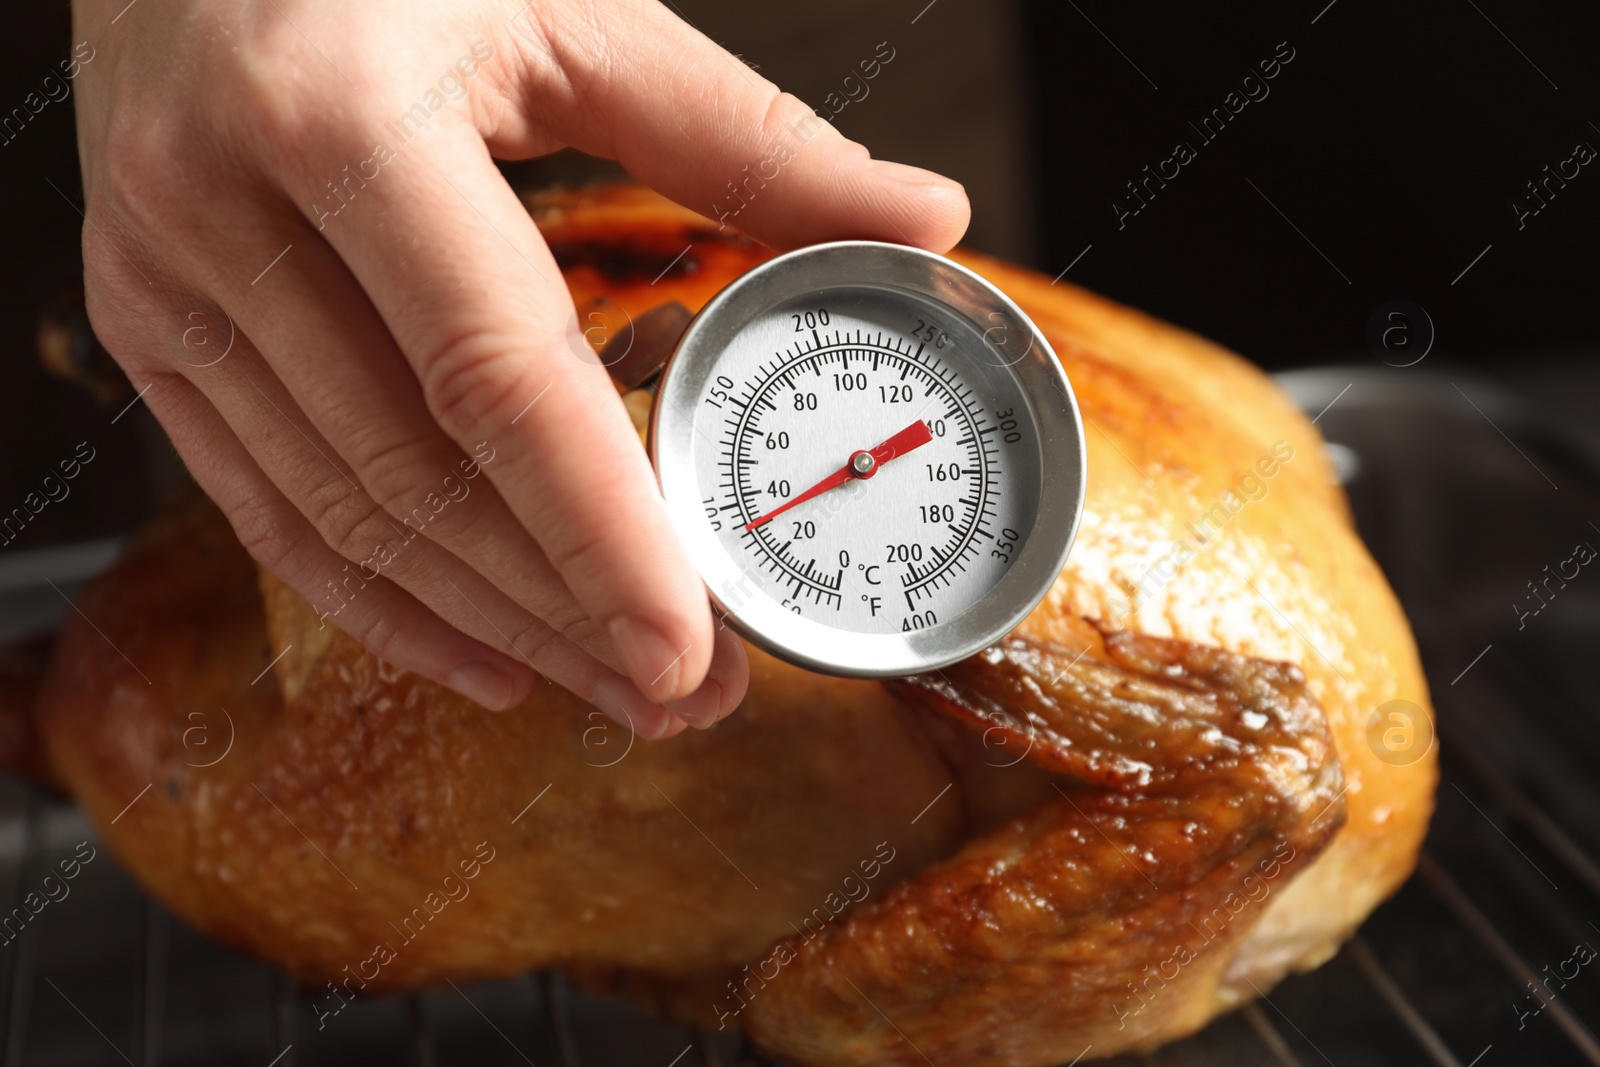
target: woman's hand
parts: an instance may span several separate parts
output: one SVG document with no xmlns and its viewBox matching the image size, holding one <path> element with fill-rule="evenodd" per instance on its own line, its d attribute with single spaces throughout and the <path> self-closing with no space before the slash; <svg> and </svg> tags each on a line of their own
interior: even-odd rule
<svg viewBox="0 0 1600 1067">
<path fill-rule="evenodd" d="M 78 132 L 86 192 L 85 283 L 93 324 L 253 556 L 374 653 L 497 710 L 516 704 L 542 673 L 649 738 L 715 722 L 742 699 L 748 672 L 739 640 L 714 626 L 705 592 L 670 527 L 643 450 L 603 368 L 574 356 L 573 305 L 549 249 L 491 159 L 530 157 L 566 146 L 617 159 L 639 180 L 702 212 L 809 111 L 652 0 L 490 0 L 353 5 L 270 0 L 75 0 L 76 37 L 94 50 L 78 77 Z M 947 249 L 963 233 L 969 210 L 961 187 L 928 172 L 872 160 L 862 147 L 821 125 L 738 216 L 741 228 L 776 247 L 861 236 Z"/>
</svg>

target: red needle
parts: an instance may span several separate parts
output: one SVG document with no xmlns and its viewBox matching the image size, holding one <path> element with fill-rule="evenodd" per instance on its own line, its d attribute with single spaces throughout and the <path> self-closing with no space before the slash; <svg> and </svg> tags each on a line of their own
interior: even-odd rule
<svg viewBox="0 0 1600 1067">
<path fill-rule="evenodd" d="M 842 485 L 853 478 L 864 479 L 872 477 L 881 465 L 899 456 L 910 452 L 932 440 L 932 432 L 924 420 L 919 420 L 888 438 L 876 448 L 854 452 L 847 464 L 802 493 L 744 526 L 747 531 L 761 526 L 795 506 Z"/>
</svg>

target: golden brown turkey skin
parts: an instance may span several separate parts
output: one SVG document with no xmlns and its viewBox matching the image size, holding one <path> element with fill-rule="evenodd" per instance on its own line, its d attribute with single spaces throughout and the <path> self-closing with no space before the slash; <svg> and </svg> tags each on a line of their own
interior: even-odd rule
<svg viewBox="0 0 1600 1067">
<path fill-rule="evenodd" d="M 1274 888 L 1285 885 L 1318 854 L 1343 822 L 1342 780 L 1321 709 L 1306 693 L 1300 670 L 1183 642 L 1117 632 L 1068 648 L 1015 638 L 943 671 L 889 684 L 907 702 L 1004 737 L 1025 758 L 1067 777 L 1052 785 L 1059 793 L 851 913 L 841 926 L 791 938 L 767 959 L 794 958 L 794 972 L 741 991 L 750 1000 L 742 1020 L 758 1042 L 770 1039 L 803 1062 L 898 1064 L 933 1062 L 1044 1063 L 1061 1059 L 1063 1034 L 1086 1046 L 1129 1047 L 1169 1035 L 1184 1016 L 1196 1027 L 1210 1016 L 1207 997 L 1240 936 L 1253 925 Z"/>
<path fill-rule="evenodd" d="M 356 991 L 408 989 L 449 978 L 510 977 L 540 965 L 586 962 L 677 975 L 733 967 L 760 952 L 886 838 L 899 853 L 886 872 L 908 874 L 957 844 L 956 818 L 909 819 L 950 779 L 933 744 L 910 729 L 916 718 L 877 689 L 815 676 L 779 682 L 771 660 L 755 661 L 755 678 L 770 694 L 749 716 L 672 746 L 637 741 L 556 686 L 545 684 L 517 711 L 497 715 L 375 660 L 276 581 L 265 580 L 266 619 L 255 569 L 213 507 L 203 502 L 160 520 L 78 602 L 95 624 L 65 627 L 42 706 L 53 765 L 122 861 L 160 900 L 206 932 L 277 963 L 313 985 L 357 975 Z M 482 853 L 494 855 L 470 881 L 458 869 Z M 385 944 L 396 958 L 376 966 Z"/>
<path fill-rule="evenodd" d="M 117 856 L 153 894 L 200 929 L 319 982 L 362 993 L 560 965 L 694 1019 L 747 1027 L 765 1048 L 804 1064 L 907 1063 L 1034 1065 L 1146 1047 L 1189 1032 L 1295 967 L 1318 964 L 1409 872 L 1432 806 L 1434 755 L 1395 767 L 1366 745 L 1366 720 L 1380 702 L 1428 700 L 1405 619 L 1353 531 L 1313 429 L 1257 371 L 1206 342 L 1080 291 L 977 256 L 959 256 L 1028 310 L 1059 354 L 1086 416 L 1089 474 L 1083 527 L 1060 581 L 1007 645 L 943 673 L 894 687 L 814 676 L 753 652 L 750 697 L 723 725 L 655 744 L 635 742 L 559 688 L 541 685 L 522 707 L 498 716 L 374 660 L 272 579 L 261 580 L 214 511 L 201 507 L 163 520 L 86 592 L 66 626 L 33 717 L 52 772 L 71 789 Z M 530 207 L 564 264 L 580 313 L 602 297 L 634 318 L 672 299 L 694 308 L 767 252 L 645 192 L 626 188 L 535 198 Z"/>
</svg>

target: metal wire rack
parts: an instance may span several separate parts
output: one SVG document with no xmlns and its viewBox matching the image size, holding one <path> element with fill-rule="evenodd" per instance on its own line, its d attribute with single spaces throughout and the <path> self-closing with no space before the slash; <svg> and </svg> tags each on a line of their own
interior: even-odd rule
<svg viewBox="0 0 1600 1067">
<path fill-rule="evenodd" d="M 1600 741 L 1600 692 L 1587 673 L 1600 645 L 1600 575 L 1574 578 L 1548 610 L 1519 630 L 1503 603 L 1579 540 L 1600 541 L 1600 464 L 1482 386 L 1338 369 L 1287 375 L 1286 382 L 1340 450 L 1358 521 L 1412 616 L 1431 674 L 1441 733 L 1442 772 L 1437 815 L 1416 877 L 1324 968 L 1284 981 L 1265 998 L 1188 1039 L 1147 1055 L 1109 1061 L 1162 1067 L 1433 1064 L 1439 1067 L 1600 1064 L 1600 968 L 1589 963 L 1600 943 Z M 575 991 L 553 972 L 508 982 L 443 987 L 412 998 L 359 1000 L 320 1029 L 308 999 L 271 970 L 201 939 L 148 900 L 103 855 L 84 865 L 70 892 L 0 948 L 0 1067 L 72 1065 L 315 1067 L 326 1064 L 773 1067 L 730 1034 L 696 1033 Z M 91 832 L 74 808 L 13 781 L 0 783 L 0 901 L 17 901 Z M 103 547 L 50 564 L 69 581 L 106 555 Z M 0 608 L 19 602 L 0 587 Z"/>
</svg>

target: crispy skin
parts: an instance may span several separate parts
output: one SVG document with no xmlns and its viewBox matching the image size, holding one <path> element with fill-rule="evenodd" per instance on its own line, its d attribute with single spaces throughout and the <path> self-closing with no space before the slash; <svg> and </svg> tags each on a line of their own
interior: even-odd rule
<svg viewBox="0 0 1600 1067">
<path fill-rule="evenodd" d="M 657 744 L 635 742 L 557 687 L 540 686 L 522 707 L 498 716 L 374 660 L 271 578 L 260 579 L 213 508 L 197 506 L 162 519 L 87 591 L 66 624 L 32 719 L 48 768 L 79 800 L 115 854 L 154 895 L 202 930 L 278 963 L 306 981 L 353 981 L 365 993 L 556 965 L 690 1019 L 747 1027 L 766 1049 L 808 1065 L 921 1062 L 1026 1066 L 1151 1046 L 1192 1030 L 1295 968 L 1318 964 L 1409 874 L 1431 810 L 1436 757 L 1393 767 L 1366 744 L 1367 716 L 1387 699 L 1429 703 L 1405 618 L 1353 531 L 1313 427 L 1255 370 L 1209 343 L 1068 286 L 973 255 L 960 255 L 1034 316 L 1064 364 L 1088 422 L 1088 497 L 1080 537 L 1056 586 L 1006 645 L 942 673 L 893 686 L 817 677 L 753 652 L 750 697 L 730 721 Z M 694 309 L 766 251 L 644 191 L 625 187 L 530 198 L 582 310 L 603 298 L 635 318 L 672 299 Z M 444 881 L 481 847 L 492 851 L 461 900 L 441 903 Z"/>
<path fill-rule="evenodd" d="M 582 962 L 673 975 L 735 966 L 764 949 L 881 840 L 893 836 L 907 875 L 959 843 L 955 818 L 907 821 L 949 778 L 933 745 L 913 730 L 916 717 L 877 689 L 815 676 L 778 680 L 781 667 L 758 658 L 753 670 L 769 697 L 725 725 L 675 746 L 638 742 L 559 688 L 544 684 L 520 710 L 497 715 L 375 660 L 274 580 L 258 583 L 255 570 L 213 506 L 204 501 L 162 521 L 81 597 L 79 605 L 105 636 L 86 625 L 66 628 L 44 703 L 52 762 L 125 865 L 160 899 L 206 933 L 274 961 L 311 985 L 357 973 L 369 990 L 408 989 L 447 978 L 510 977 L 537 966 Z M 481 846 L 494 857 L 468 882 L 458 870 Z M 439 908 L 449 874 L 469 891 Z M 397 957 L 380 967 L 369 961 L 383 944 Z M 155 786 L 112 825 L 110 821 L 152 781 Z"/>
<path fill-rule="evenodd" d="M 842 926 L 788 939 L 795 971 L 753 990 L 742 1020 L 757 1041 L 769 1040 L 802 1063 L 1045 1063 L 1060 1059 L 1063 1033 L 1082 1045 L 1141 1048 L 1208 1020 L 1206 997 L 1239 939 L 1261 916 L 1265 900 L 1320 852 L 1343 822 L 1341 777 L 1322 711 L 1306 693 L 1299 669 L 1182 642 L 1118 632 L 1075 649 L 1015 638 L 944 671 L 889 684 L 906 701 L 1005 739 L 1023 757 L 1064 776 L 1050 798 L 849 915 Z"/>
</svg>

